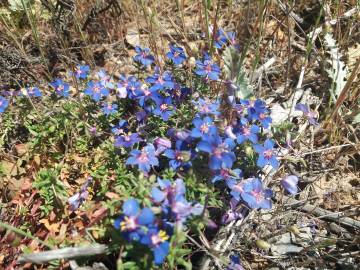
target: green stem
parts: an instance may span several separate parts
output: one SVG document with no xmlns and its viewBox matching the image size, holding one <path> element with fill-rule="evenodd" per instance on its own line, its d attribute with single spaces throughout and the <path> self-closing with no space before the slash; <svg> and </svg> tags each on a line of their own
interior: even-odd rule
<svg viewBox="0 0 360 270">
<path fill-rule="evenodd" d="M 204 13 L 205 17 L 206 31 L 206 37 L 208 46 L 210 45 L 209 40 L 210 40 L 209 25 L 208 11 L 207 0 L 203 0 Z"/>
<path fill-rule="evenodd" d="M 54 249 L 54 246 L 50 245 L 36 237 L 33 236 L 29 233 L 22 231 L 22 230 L 15 227 L 6 223 L 0 222 L 0 227 L 5 228 L 7 230 L 12 231 L 17 234 L 35 240 L 41 244 L 49 248 L 50 249 Z"/>
</svg>

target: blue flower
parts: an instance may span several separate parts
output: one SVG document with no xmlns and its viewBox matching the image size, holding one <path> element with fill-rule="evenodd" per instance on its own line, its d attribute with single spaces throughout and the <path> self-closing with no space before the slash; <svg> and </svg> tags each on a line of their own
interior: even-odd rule
<svg viewBox="0 0 360 270">
<path fill-rule="evenodd" d="M 267 112 L 265 103 L 261 100 L 259 99 L 255 99 L 257 100 L 240 100 L 240 102 L 246 109 L 248 115 L 248 119 L 251 120 L 256 120 L 260 117 L 259 116 L 261 113 L 266 114 Z"/>
<path fill-rule="evenodd" d="M 153 85 L 148 89 L 151 91 L 156 91 L 166 89 L 172 89 L 174 86 L 174 84 L 172 76 L 170 72 L 165 72 L 162 74 L 155 72 L 155 74 L 146 78 L 145 80 L 148 84 L 149 83 Z"/>
<path fill-rule="evenodd" d="M 166 138 L 159 138 L 159 137 L 154 140 L 155 147 L 156 145 L 156 150 L 155 155 L 158 156 L 166 150 L 166 149 L 171 148 L 171 141 Z"/>
<path fill-rule="evenodd" d="M 227 138 L 223 141 L 221 137 L 218 134 L 210 136 L 204 136 L 197 146 L 197 149 L 201 151 L 206 152 L 210 154 L 209 166 L 212 170 L 216 170 L 221 169 L 223 163 L 225 167 L 230 168 L 232 167 L 233 163 L 236 159 L 235 154 L 231 150 L 236 146 L 231 138 Z"/>
<path fill-rule="evenodd" d="M 172 139 L 177 140 L 185 141 L 189 143 L 190 143 L 194 140 L 193 139 L 190 135 L 190 131 L 186 130 L 181 130 L 173 128 L 171 128 L 167 131 L 167 135 L 171 137 Z"/>
<path fill-rule="evenodd" d="M 157 91 L 151 90 L 149 89 L 147 85 L 144 84 L 138 89 L 136 99 L 137 97 L 140 106 L 143 107 L 144 107 L 147 101 L 151 99 L 153 100 L 159 97 L 161 97 L 160 96 Z"/>
<path fill-rule="evenodd" d="M 290 175 L 281 180 L 281 186 L 289 193 L 293 195 L 295 195 L 298 191 L 298 182 L 299 180 L 297 176 L 293 175 Z"/>
<path fill-rule="evenodd" d="M 183 48 L 175 46 L 176 45 L 169 45 L 170 51 L 165 55 L 176 65 L 180 65 L 186 60 L 186 56 L 184 51 Z"/>
<path fill-rule="evenodd" d="M 193 215 L 200 215 L 203 210 L 203 206 L 197 203 L 192 203 L 187 201 L 185 197 L 186 188 L 184 183 L 182 179 L 178 179 L 173 183 L 166 179 L 162 180 L 158 177 L 158 183 L 159 187 L 153 187 L 151 193 L 152 200 L 156 203 L 161 204 L 163 212 L 164 218 L 170 226 L 176 223 L 184 223 L 189 216 Z"/>
<path fill-rule="evenodd" d="M 88 187 L 91 183 L 93 179 L 92 177 L 88 177 L 87 181 L 83 184 L 79 192 L 78 192 L 72 196 L 68 199 L 68 203 L 70 204 L 70 210 L 73 211 L 77 210 L 80 206 L 86 199 L 88 197 L 88 193 L 87 189 Z"/>
<path fill-rule="evenodd" d="M 180 102 L 182 101 L 191 94 L 191 89 L 187 87 L 182 87 L 180 84 L 176 83 L 175 83 L 173 88 L 171 92 L 171 95 L 176 102 Z"/>
<path fill-rule="evenodd" d="M 185 144 L 181 141 L 177 141 L 176 143 L 175 150 L 171 149 L 166 149 L 163 155 L 170 159 L 169 164 L 169 165 L 172 169 L 176 170 L 181 167 L 182 168 L 186 169 L 190 167 L 192 165 L 190 161 L 191 157 L 191 152 L 186 150 Z"/>
<path fill-rule="evenodd" d="M 85 94 L 91 97 L 94 101 L 98 102 L 103 97 L 105 97 L 109 95 L 109 90 L 102 85 L 101 83 L 97 82 L 89 81 L 87 87 L 84 91 Z"/>
<path fill-rule="evenodd" d="M 241 125 L 238 129 L 238 132 L 236 132 L 237 136 L 237 143 L 240 144 L 247 140 L 251 141 L 253 143 L 257 143 L 258 139 L 257 133 L 261 132 L 260 131 L 260 128 L 256 125 L 249 125 L 249 122 L 244 118 L 243 117 L 240 121 Z"/>
<path fill-rule="evenodd" d="M 9 101 L 2 96 L 0 96 L 0 113 L 3 113 L 5 111 L 9 104 Z"/>
<path fill-rule="evenodd" d="M 220 180 L 224 180 L 227 182 L 230 180 L 236 180 L 241 178 L 242 174 L 242 173 L 241 169 L 232 169 L 221 166 L 223 167 L 218 170 L 214 171 L 215 176 L 212 178 L 212 182 L 215 183 L 215 182 Z"/>
<path fill-rule="evenodd" d="M 236 40 L 236 33 L 232 31 L 228 31 L 230 32 L 227 32 L 227 35 L 226 33 L 228 41 L 230 44 L 231 45 L 237 49 L 241 48 L 240 47 Z"/>
<path fill-rule="evenodd" d="M 153 187 L 151 191 L 151 197 L 153 201 L 157 203 L 161 203 L 165 206 L 170 206 L 172 201 L 180 198 L 185 196 L 186 189 L 183 180 L 179 178 L 173 184 L 170 180 L 158 178 L 157 181 L 159 188 L 157 187 Z"/>
<path fill-rule="evenodd" d="M 276 157 L 274 153 L 274 143 L 272 140 L 268 139 L 264 142 L 264 146 L 260 145 L 254 145 L 254 149 L 259 155 L 259 157 L 257 161 L 257 165 L 262 168 L 266 166 L 267 165 L 271 165 L 276 170 L 279 166 L 279 162 Z"/>
<path fill-rule="evenodd" d="M 196 66 L 195 73 L 200 76 L 210 80 L 214 80 L 214 81 L 218 80 L 221 72 L 220 67 L 216 64 L 213 63 L 210 57 L 207 53 L 205 53 L 203 62 L 202 62 L 199 60 L 196 61 Z"/>
<path fill-rule="evenodd" d="M 115 144 L 114 142 L 115 147 L 122 147 L 129 148 L 133 146 L 134 144 L 139 142 L 142 141 L 142 140 L 137 133 L 133 133 L 129 135 L 122 135 L 115 138 Z"/>
<path fill-rule="evenodd" d="M 138 81 L 136 77 L 132 76 L 128 77 L 126 83 L 127 87 L 126 88 L 128 92 L 129 98 L 133 99 L 137 97 L 140 91 L 142 84 L 140 81 Z"/>
<path fill-rule="evenodd" d="M 264 128 L 267 129 L 269 128 L 272 122 L 272 118 L 266 114 L 269 112 L 265 111 L 265 112 L 261 112 L 257 115 L 255 117 L 256 120 L 259 121 Z"/>
<path fill-rule="evenodd" d="M 219 49 L 221 49 L 225 44 L 226 46 L 227 40 L 227 38 L 223 30 L 221 29 L 219 29 L 215 35 L 214 44 L 215 47 Z"/>
<path fill-rule="evenodd" d="M 199 118 L 195 118 L 192 122 L 195 127 L 193 128 L 191 132 L 191 136 L 195 138 L 200 138 L 204 136 L 205 135 L 213 135 L 217 133 L 217 129 L 213 122 L 212 118 L 208 117 L 204 117 L 203 119 Z"/>
<path fill-rule="evenodd" d="M 34 97 L 41 97 L 42 95 L 42 93 L 40 91 L 38 87 L 28 87 L 22 90 L 22 94 L 23 96 Z"/>
<path fill-rule="evenodd" d="M 231 222 L 232 221 L 237 220 L 243 218 L 243 216 L 237 208 L 238 202 L 235 198 L 231 198 L 230 203 L 230 209 L 223 215 L 221 220 L 223 224 L 227 224 Z"/>
<path fill-rule="evenodd" d="M 128 83 L 128 78 L 125 76 L 121 74 L 120 73 L 119 80 L 120 78 L 120 82 L 118 82 L 116 87 L 115 89 L 116 95 L 120 98 L 126 98 L 128 94 L 128 89 L 127 91 Z"/>
<path fill-rule="evenodd" d="M 104 103 L 102 108 L 102 112 L 106 115 L 116 114 L 115 113 L 117 112 L 118 106 L 119 105 L 112 103 L 114 104 L 110 103 Z"/>
<path fill-rule="evenodd" d="M 136 45 L 135 50 L 137 54 L 134 57 L 134 61 L 139 63 L 146 67 L 150 65 L 154 62 L 155 58 L 150 54 L 150 50 L 149 48 L 145 48 L 143 49 L 137 46 Z"/>
<path fill-rule="evenodd" d="M 142 228 L 143 227 L 147 227 L 154 223 L 155 218 L 154 213 L 149 208 L 145 208 L 141 209 L 137 200 L 131 198 L 123 203 L 122 210 L 123 214 L 119 218 L 115 220 L 114 225 L 115 228 L 120 230 L 124 238 L 129 241 L 140 241 L 141 237 L 146 234 Z"/>
<path fill-rule="evenodd" d="M 161 96 L 158 96 L 153 98 L 156 104 L 156 108 L 153 111 L 154 114 L 159 116 L 165 121 L 167 121 L 174 112 L 174 106 L 172 105 L 172 101 L 171 97 L 162 98 Z"/>
<path fill-rule="evenodd" d="M 233 255 L 231 255 L 230 258 L 230 262 L 226 269 L 227 270 L 244 270 L 244 269 L 241 264 L 240 260 L 240 256 L 237 254 Z"/>
<path fill-rule="evenodd" d="M 91 68 L 87 65 L 76 65 L 75 69 L 73 73 L 77 79 L 86 79 L 88 76 L 90 69 Z"/>
<path fill-rule="evenodd" d="M 113 83 L 111 82 L 111 78 L 104 70 L 100 70 L 97 74 L 99 76 L 100 82 L 103 86 L 110 89 L 114 89 L 115 87 Z"/>
<path fill-rule="evenodd" d="M 145 173 L 149 172 L 151 168 L 151 166 L 158 166 L 159 162 L 155 155 L 155 148 L 152 144 L 148 144 L 141 150 L 132 150 L 130 153 L 131 156 L 127 159 L 126 164 L 129 165 L 138 165 L 139 169 Z"/>
<path fill-rule="evenodd" d="M 315 126 L 319 124 L 318 123 L 315 118 L 315 116 L 316 116 L 314 112 L 312 112 L 307 104 L 303 104 L 299 103 L 300 104 L 296 104 L 295 109 L 303 112 L 304 116 L 307 117 L 310 124 Z"/>
<path fill-rule="evenodd" d="M 140 242 L 145 245 L 149 246 L 149 248 L 153 251 L 154 259 L 154 263 L 157 265 L 162 264 L 169 253 L 170 247 L 169 241 L 169 236 L 164 230 L 160 230 L 156 227 L 152 228 L 150 228 L 145 235 L 141 238 Z"/>
<path fill-rule="evenodd" d="M 64 97 L 68 97 L 70 93 L 69 84 L 64 82 L 60 79 L 56 79 L 54 82 L 50 83 L 50 86 L 54 88 L 57 95 Z"/>
<path fill-rule="evenodd" d="M 118 125 L 112 128 L 111 131 L 114 135 L 120 135 L 128 131 L 128 128 L 127 128 L 129 124 L 128 123 L 126 120 L 120 120 Z"/>
<path fill-rule="evenodd" d="M 263 189 L 263 185 L 261 181 L 257 178 L 250 178 L 244 187 L 244 191 L 241 195 L 241 198 L 246 202 L 249 207 L 254 209 L 258 208 L 265 209 L 271 209 L 272 205 L 271 198 L 273 194 L 271 190 L 269 189 Z"/>
<path fill-rule="evenodd" d="M 228 180 L 226 183 L 229 188 L 231 191 L 230 193 L 232 196 L 236 201 L 240 201 L 244 192 L 249 189 L 249 190 L 252 188 L 247 188 L 249 185 L 250 180 L 248 179 L 244 180 L 232 179 L 228 179 Z"/>
<path fill-rule="evenodd" d="M 213 102 L 207 99 L 201 99 L 201 97 L 198 101 L 194 102 L 196 108 L 200 115 L 207 115 L 211 114 L 215 115 L 219 115 L 220 113 L 218 110 L 220 106 L 220 102 L 217 100 Z"/>
</svg>

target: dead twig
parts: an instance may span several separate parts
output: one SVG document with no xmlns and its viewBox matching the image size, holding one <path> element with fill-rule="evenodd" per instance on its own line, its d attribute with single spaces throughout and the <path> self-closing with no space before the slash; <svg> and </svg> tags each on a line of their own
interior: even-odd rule
<svg viewBox="0 0 360 270">
<path fill-rule="evenodd" d="M 29 262 L 39 264 L 47 263 L 47 262 L 59 259 L 71 259 L 79 257 L 90 256 L 98 255 L 106 253 L 108 249 L 106 245 L 96 244 L 96 245 L 80 247 L 70 247 L 41 252 L 28 254 L 21 254 L 17 262 L 20 263 L 24 263 Z"/>
<path fill-rule="evenodd" d="M 305 202 L 301 202 L 295 199 L 285 196 L 284 195 L 283 202 L 285 204 L 301 204 L 301 206 L 298 206 L 298 210 L 314 215 L 321 219 L 333 221 L 338 223 L 339 224 L 350 227 L 358 229 L 360 229 L 360 221 L 355 220 L 344 216 L 344 213 L 334 213 L 330 211 L 324 209 L 317 206 L 315 206 Z"/>
</svg>

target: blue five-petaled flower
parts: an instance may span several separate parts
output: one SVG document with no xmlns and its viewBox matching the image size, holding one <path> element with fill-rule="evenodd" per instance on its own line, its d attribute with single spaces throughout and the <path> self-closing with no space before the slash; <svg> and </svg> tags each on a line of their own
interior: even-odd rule
<svg viewBox="0 0 360 270">
<path fill-rule="evenodd" d="M 153 223 L 155 218 L 154 214 L 150 208 L 146 208 L 140 209 L 139 202 L 135 199 L 131 198 L 123 203 L 122 210 L 123 214 L 119 218 L 115 220 L 114 225 L 115 228 L 120 230 L 125 239 L 133 241 L 139 241 L 141 237 L 145 234 L 143 227 L 148 226 Z"/>
<path fill-rule="evenodd" d="M 144 48 L 144 49 L 137 46 L 136 45 L 135 50 L 137 54 L 134 57 L 134 61 L 139 63 L 146 67 L 150 65 L 154 62 L 155 59 L 153 55 L 150 54 L 150 49 L 148 48 Z"/>
<path fill-rule="evenodd" d="M 215 81 L 218 80 L 221 72 L 220 67 L 216 64 L 213 63 L 210 57 L 206 52 L 204 55 L 204 59 L 203 61 L 197 60 L 196 62 L 196 66 L 195 73 L 198 75 L 207 79 Z"/>
<path fill-rule="evenodd" d="M 236 159 L 235 154 L 231 151 L 235 146 L 233 140 L 229 138 L 223 140 L 220 136 L 216 134 L 217 135 L 204 136 L 197 146 L 198 150 L 209 153 L 210 155 L 209 161 L 209 165 L 210 169 L 214 170 L 218 170 L 223 166 L 230 168 L 232 167 L 233 163 Z"/>
<path fill-rule="evenodd" d="M 56 79 L 54 82 L 50 83 L 50 87 L 51 85 L 54 89 L 57 95 L 64 97 L 68 97 L 70 93 L 70 88 L 69 84 L 64 82 L 64 81 L 60 79 Z"/>
<path fill-rule="evenodd" d="M 0 113 L 3 113 L 8 106 L 9 105 L 9 101 L 3 97 L 1 95 L 0 97 Z"/>
<path fill-rule="evenodd" d="M 279 166 L 279 161 L 278 161 L 274 152 L 274 143 L 272 140 L 268 139 L 264 142 L 264 146 L 258 144 L 254 145 L 254 149 L 259 155 L 257 162 L 257 165 L 262 168 L 266 166 L 267 165 L 271 165 L 276 170 Z"/>
<path fill-rule="evenodd" d="M 109 90 L 102 85 L 101 83 L 97 82 L 89 81 L 87 87 L 84 91 L 85 94 L 91 97 L 94 101 L 98 102 L 103 97 L 105 97 L 109 95 Z"/>
<path fill-rule="evenodd" d="M 142 171 L 147 174 L 150 170 L 152 165 L 153 166 L 158 166 L 159 162 L 156 156 L 155 155 L 155 148 L 152 144 L 148 143 L 142 150 L 132 150 L 130 153 L 130 157 L 127 159 L 126 164 L 129 165 L 136 165 L 140 168 L 138 169 Z"/>
<path fill-rule="evenodd" d="M 183 48 L 175 46 L 176 45 L 169 45 L 170 49 L 170 53 L 169 51 L 166 55 L 175 65 L 180 65 L 186 60 L 186 56 L 184 51 Z"/>
</svg>

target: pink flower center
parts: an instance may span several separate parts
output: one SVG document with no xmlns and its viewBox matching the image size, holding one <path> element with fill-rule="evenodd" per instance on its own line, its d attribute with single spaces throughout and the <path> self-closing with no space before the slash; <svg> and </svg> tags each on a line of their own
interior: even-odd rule
<svg viewBox="0 0 360 270">
<path fill-rule="evenodd" d="M 209 125 L 207 123 L 203 123 L 200 127 L 200 131 L 203 133 L 207 133 L 209 130 Z"/>
<path fill-rule="evenodd" d="M 273 153 L 272 149 L 268 149 L 264 151 L 264 156 L 266 159 L 270 159 L 273 155 Z"/>
<path fill-rule="evenodd" d="M 266 116 L 264 113 L 260 113 L 259 117 L 261 121 L 262 120 L 266 118 Z"/>
<path fill-rule="evenodd" d="M 202 105 L 201 108 L 200 106 L 201 112 L 205 113 L 209 113 L 210 111 L 210 109 L 208 105 L 206 104 L 204 105 Z"/>
<path fill-rule="evenodd" d="M 153 246 L 157 246 L 161 243 L 169 239 L 169 237 L 166 233 L 165 231 L 161 230 L 160 230 L 158 234 L 155 234 L 151 236 L 151 242 Z"/>
<path fill-rule="evenodd" d="M 162 85 L 163 83 L 164 85 L 164 81 L 162 77 L 163 76 L 159 76 L 157 82 Z"/>
<path fill-rule="evenodd" d="M 209 73 L 213 70 L 212 69 L 211 64 L 207 64 L 205 68 L 206 72 Z"/>
<path fill-rule="evenodd" d="M 242 183 L 240 183 L 236 184 L 233 188 L 234 190 L 240 193 L 243 193 L 244 192 Z"/>
<path fill-rule="evenodd" d="M 217 158 L 221 158 L 222 153 L 223 153 L 225 152 L 223 147 L 219 146 L 220 147 L 215 148 L 213 152 L 213 153 Z"/>
<path fill-rule="evenodd" d="M 179 52 L 174 52 L 174 57 L 178 57 L 180 55 Z"/>
<path fill-rule="evenodd" d="M 124 140 L 128 142 L 131 140 L 130 137 L 131 136 L 124 136 Z"/>
<path fill-rule="evenodd" d="M 151 95 L 151 91 L 147 90 L 149 89 L 144 89 L 143 91 L 145 96 L 150 96 Z"/>
<path fill-rule="evenodd" d="M 134 217 L 125 217 L 123 221 L 120 223 L 120 227 L 121 231 L 132 231 L 136 229 L 137 227 L 136 221 Z"/>
<path fill-rule="evenodd" d="M 243 127 L 243 133 L 245 136 L 249 136 L 251 133 L 249 127 Z"/>
<path fill-rule="evenodd" d="M 251 193 L 255 198 L 257 202 L 261 202 L 259 201 L 263 200 L 263 196 L 261 192 L 256 191 L 252 191 Z"/>
<path fill-rule="evenodd" d="M 175 155 L 175 159 L 179 161 L 182 161 L 184 159 L 181 153 L 182 152 L 176 152 Z"/>
<path fill-rule="evenodd" d="M 230 175 L 228 170 L 222 168 L 220 171 L 220 175 L 224 177 L 225 178 L 229 178 Z"/>
<path fill-rule="evenodd" d="M 168 105 L 166 104 L 161 104 L 160 107 L 161 111 L 164 111 L 168 109 Z"/>
<path fill-rule="evenodd" d="M 139 162 L 144 163 L 148 162 L 149 159 L 147 153 L 145 152 L 143 152 L 139 155 L 138 160 Z"/>
</svg>

